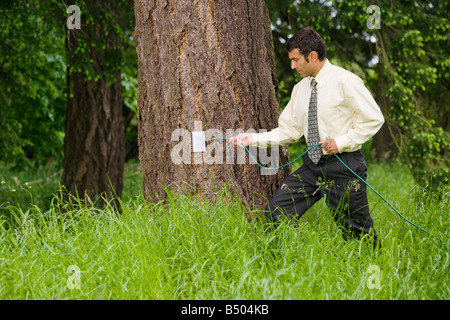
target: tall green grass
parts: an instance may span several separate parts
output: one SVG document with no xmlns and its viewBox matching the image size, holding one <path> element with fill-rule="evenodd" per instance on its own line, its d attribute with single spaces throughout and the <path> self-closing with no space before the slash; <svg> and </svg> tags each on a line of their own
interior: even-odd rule
<svg viewBox="0 0 450 320">
<path fill-rule="evenodd" d="M 248 221 L 249 211 L 254 215 L 259 212 L 245 207 L 228 188 L 216 192 L 217 200 L 209 202 L 167 190 L 169 197 L 167 202 L 147 203 L 140 192 L 141 177 L 136 165 L 126 173 L 124 196 L 120 202 L 121 215 L 112 203 L 101 209 L 89 207 L 72 208 L 53 197 L 46 209 L 36 205 L 18 205 L 10 201 L 2 206 L 3 212 L 0 222 L 0 299 L 446 299 L 450 299 L 449 246 L 415 228 L 400 218 L 385 203 L 369 190 L 369 201 L 376 228 L 383 246 L 377 254 L 371 251 L 369 241 L 344 241 L 324 202 L 317 203 L 297 224 L 284 222 L 274 231 L 270 231 L 257 219 Z M 406 217 L 441 238 L 450 241 L 448 190 L 441 198 L 425 193 L 415 185 L 407 169 L 401 165 L 374 165 L 369 166 L 369 183 Z M 69 266 L 77 266 L 79 273 L 68 270 Z M 379 287 L 373 287 L 375 278 L 379 275 Z M 70 289 L 73 283 L 79 284 L 79 288 Z M 5 210 L 11 219 L 6 218 Z"/>
</svg>

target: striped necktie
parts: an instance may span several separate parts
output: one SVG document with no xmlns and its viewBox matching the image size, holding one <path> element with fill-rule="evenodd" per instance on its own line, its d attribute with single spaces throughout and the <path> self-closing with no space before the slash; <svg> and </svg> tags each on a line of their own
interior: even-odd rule
<svg viewBox="0 0 450 320">
<path fill-rule="evenodd" d="M 317 81 L 313 78 L 311 82 L 312 86 L 311 96 L 309 104 L 308 117 L 308 129 L 307 144 L 309 148 L 319 143 L 319 139 L 317 119 Z M 311 149 L 308 153 L 310 159 L 311 159 L 316 165 L 321 157 L 321 151 L 319 145 L 315 148 Z"/>
</svg>

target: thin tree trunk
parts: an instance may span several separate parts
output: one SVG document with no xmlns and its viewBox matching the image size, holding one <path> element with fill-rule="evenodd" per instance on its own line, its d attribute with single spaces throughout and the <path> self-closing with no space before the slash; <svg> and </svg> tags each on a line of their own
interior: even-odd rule
<svg viewBox="0 0 450 320">
<path fill-rule="evenodd" d="M 386 120 L 384 124 L 373 138 L 372 142 L 373 158 L 378 161 L 392 159 L 398 151 L 399 151 L 394 142 L 395 137 L 393 135 L 397 132 L 394 126 L 388 122 L 390 121 L 388 114 L 390 102 L 388 98 L 385 94 L 387 85 L 385 80 L 386 78 L 386 74 L 391 71 L 385 68 L 390 68 L 385 50 L 384 45 L 377 45 L 377 52 L 379 59 L 379 63 L 377 69 L 378 76 L 375 91 L 375 98 Z M 381 30 L 379 36 L 379 40 L 382 44 L 386 40 Z"/>
<path fill-rule="evenodd" d="M 100 196 L 110 199 L 121 195 L 123 186 L 123 175 L 125 156 L 125 150 L 124 127 L 122 117 L 122 92 L 120 71 L 116 70 L 113 76 L 115 80 L 114 84 L 108 85 L 106 77 L 102 77 L 96 81 L 92 80 L 86 81 L 84 75 L 84 70 L 70 73 L 70 69 L 80 57 L 76 53 L 77 44 L 75 32 L 70 32 L 67 41 L 68 58 L 67 77 L 68 98 L 67 103 L 64 149 L 64 159 L 62 181 L 61 183 L 68 192 L 73 195 L 78 194 L 80 198 L 84 199 L 85 194 L 93 200 Z M 100 49 L 91 49 L 88 56 L 95 71 L 99 74 L 103 71 L 103 64 L 105 51 Z M 100 37 L 99 28 L 86 27 L 81 31 L 92 37 Z M 112 34 L 105 40 L 107 48 L 117 42 L 116 36 Z M 101 5 L 100 1 L 95 5 Z"/>
<path fill-rule="evenodd" d="M 136 42 L 139 64 L 138 82 L 139 86 L 139 139 L 140 157 L 143 174 L 144 193 L 149 200 L 164 196 L 163 183 L 183 186 L 185 182 L 194 187 L 197 193 L 205 195 L 212 189 L 222 186 L 226 182 L 234 184 L 244 203 L 262 207 L 277 188 L 289 171 L 288 167 L 263 175 L 258 167 L 246 156 L 245 164 L 238 164 L 238 150 L 222 141 L 213 143 L 208 140 L 208 150 L 204 153 L 190 153 L 190 131 L 206 131 L 207 138 L 231 136 L 233 130 L 265 129 L 269 130 L 277 126 L 280 109 L 278 102 L 278 85 L 275 71 L 270 20 L 264 1 L 217 1 L 203 0 L 195 1 L 177 0 L 171 1 L 135 0 L 136 26 L 134 36 Z M 173 151 L 179 142 L 178 137 L 185 139 L 184 152 L 189 147 L 188 154 L 183 153 L 183 163 L 177 163 Z M 279 163 L 286 163 L 289 157 L 288 150 L 284 147 L 276 158 Z M 176 135 L 177 130 L 184 130 L 182 135 Z"/>
</svg>

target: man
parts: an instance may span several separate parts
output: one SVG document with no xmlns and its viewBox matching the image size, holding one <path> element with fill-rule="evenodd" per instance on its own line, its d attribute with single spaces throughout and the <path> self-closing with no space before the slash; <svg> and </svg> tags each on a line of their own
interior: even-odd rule
<svg viewBox="0 0 450 320">
<path fill-rule="evenodd" d="M 365 180 L 367 168 L 361 149 L 362 144 L 370 139 L 380 128 L 384 122 L 384 118 L 378 106 L 360 78 L 351 72 L 330 63 L 326 56 L 326 46 L 320 35 L 309 27 L 301 30 L 287 42 L 287 49 L 292 68 L 299 72 L 303 78 L 293 89 L 290 101 L 281 114 L 277 128 L 265 133 L 244 133 L 233 137 L 229 140 L 236 145 L 267 147 L 277 145 L 285 145 L 295 142 L 304 135 L 309 147 L 320 144 L 303 157 L 303 165 L 286 179 L 265 208 L 267 218 L 276 224 L 283 215 L 289 218 L 299 218 L 322 197 L 326 196 L 327 204 L 332 208 L 334 220 L 342 227 L 344 238 L 353 237 L 358 238 L 365 234 L 373 234 L 373 248 L 381 247 L 369 212 L 366 185 L 357 179 L 334 155 L 338 155 L 349 167 Z"/>
</svg>

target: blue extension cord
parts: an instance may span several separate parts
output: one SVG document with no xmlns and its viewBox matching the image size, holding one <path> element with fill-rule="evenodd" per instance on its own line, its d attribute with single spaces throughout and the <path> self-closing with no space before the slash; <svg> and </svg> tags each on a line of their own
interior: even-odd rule
<svg viewBox="0 0 450 320">
<path fill-rule="evenodd" d="M 428 231 L 417 225 L 412 222 L 399 213 L 391 204 L 363 179 L 357 174 L 349 167 L 345 164 L 339 156 L 335 155 L 336 158 L 355 176 L 359 179 L 384 201 L 388 206 L 394 210 L 394 212 L 407 222 L 424 232 L 430 236 L 434 237 L 441 242 L 445 243 L 443 240 L 435 236 Z M 252 155 L 247 147 L 243 143 L 242 145 L 246 150 L 249 155 L 258 166 L 264 169 L 269 170 L 277 170 L 284 167 L 289 165 L 295 162 L 306 154 L 312 149 L 316 147 L 322 144 L 317 144 L 311 147 L 295 159 L 284 165 L 275 168 L 269 167 L 271 168 L 264 167 L 258 163 Z M 215 138 L 215 140 L 229 140 L 229 138 Z M 450 245 L 448 242 L 447 245 Z"/>
</svg>

